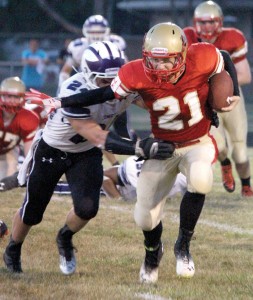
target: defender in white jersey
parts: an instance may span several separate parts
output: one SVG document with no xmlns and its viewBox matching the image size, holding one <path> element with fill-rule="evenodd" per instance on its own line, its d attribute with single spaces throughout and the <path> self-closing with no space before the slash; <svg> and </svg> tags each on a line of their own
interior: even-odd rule
<svg viewBox="0 0 253 300">
<path fill-rule="evenodd" d="M 111 34 L 111 30 L 109 26 L 108 22 L 103 16 L 99 15 L 92 15 L 86 19 L 83 25 L 83 29 L 82 29 L 84 37 L 79 38 L 71 41 L 68 47 L 68 51 L 69 55 L 59 74 L 58 92 L 64 80 L 70 77 L 71 72 L 73 72 L 73 68 L 76 70 L 80 70 L 81 65 L 81 61 L 82 55 L 85 49 L 92 43 L 98 41 L 109 41 L 117 45 L 118 48 L 125 53 L 126 43 L 124 39 L 120 36 L 115 34 Z M 114 127 L 117 134 L 123 137 L 127 138 L 131 138 L 132 136 L 129 126 L 129 119 L 127 111 L 125 111 L 115 120 Z M 118 164 L 118 160 L 114 155 L 104 151 L 105 156 L 112 165 Z"/>
<path fill-rule="evenodd" d="M 130 201 L 135 200 L 137 196 L 136 192 L 137 182 L 144 160 L 138 160 L 138 156 L 130 156 L 125 160 L 118 166 L 111 167 L 104 170 L 103 191 L 107 197 L 111 198 L 115 198 L 122 199 L 126 201 Z M 179 193 L 183 196 L 186 191 L 187 187 L 186 177 L 181 173 L 179 173 L 173 186 L 168 195 L 169 198 L 174 196 Z"/>
<path fill-rule="evenodd" d="M 69 275 L 75 272 L 76 266 L 72 236 L 83 228 L 97 214 L 99 206 L 100 189 L 103 181 L 102 148 L 120 154 L 132 155 L 136 153 L 147 158 L 166 158 L 171 157 L 170 144 L 151 138 L 144 139 L 136 145 L 131 140 L 126 140 L 107 130 L 117 115 L 136 99 L 134 95 L 130 100 L 123 101 L 113 100 L 99 105 L 77 108 L 63 108 L 50 115 L 42 134 L 33 145 L 29 173 L 27 181 L 26 193 L 22 207 L 16 212 L 13 222 L 13 229 L 10 241 L 4 253 L 4 262 L 10 272 L 21 273 L 21 247 L 31 227 L 41 222 L 46 208 L 54 191 L 55 186 L 64 173 L 70 186 L 73 203 L 73 208 L 68 214 L 65 224 L 59 231 L 56 239 L 60 258 L 60 269 L 64 275 Z M 60 92 L 61 96 L 73 95 L 83 90 L 90 90 L 109 85 L 111 81 L 116 75 L 119 69 L 124 63 L 124 58 L 121 51 L 112 42 L 98 42 L 88 46 L 83 55 L 85 68 L 82 73 L 77 74 L 65 81 Z"/>
</svg>

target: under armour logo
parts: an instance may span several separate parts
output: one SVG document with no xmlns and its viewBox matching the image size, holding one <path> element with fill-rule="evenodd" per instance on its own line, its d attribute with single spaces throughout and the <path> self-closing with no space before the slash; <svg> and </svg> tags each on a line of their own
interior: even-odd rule
<svg viewBox="0 0 253 300">
<path fill-rule="evenodd" d="M 53 161 L 53 159 L 51 158 L 47 159 L 44 157 L 42 157 L 42 162 L 47 162 L 52 163 Z"/>
</svg>

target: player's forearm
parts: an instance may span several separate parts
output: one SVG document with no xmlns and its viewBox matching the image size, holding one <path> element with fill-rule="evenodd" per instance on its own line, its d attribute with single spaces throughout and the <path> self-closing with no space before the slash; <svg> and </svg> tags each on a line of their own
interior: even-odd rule
<svg viewBox="0 0 253 300">
<path fill-rule="evenodd" d="M 116 187 L 116 186 L 113 181 L 109 178 L 108 177 L 104 177 L 103 184 L 102 186 L 104 191 L 108 197 L 116 199 L 114 198 L 120 198 L 121 196 L 121 195 Z"/>
<path fill-rule="evenodd" d="M 73 95 L 66 97 L 62 97 L 61 107 L 81 107 L 102 103 L 115 98 L 114 93 L 109 85 L 108 87 L 104 87 L 92 90 L 87 90 L 81 93 Z"/>
<path fill-rule="evenodd" d="M 237 73 L 238 81 L 240 86 L 250 83 L 252 79 L 250 67 L 248 60 L 246 58 L 236 63 L 235 64 L 236 71 Z"/>
<path fill-rule="evenodd" d="M 135 155 L 135 144 L 133 141 L 126 139 L 121 138 L 121 137 L 116 134 L 112 132 L 109 132 L 107 135 L 105 142 L 105 143 L 100 145 L 100 148 L 109 152 L 111 152 L 115 154 L 131 155 Z"/>
</svg>

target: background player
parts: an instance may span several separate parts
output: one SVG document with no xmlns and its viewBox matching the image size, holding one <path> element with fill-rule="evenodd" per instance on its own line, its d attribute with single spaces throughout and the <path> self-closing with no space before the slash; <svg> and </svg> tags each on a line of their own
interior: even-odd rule
<svg viewBox="0 0 253 300">
<path fill-rule="evenodd" d="M 1 82 L 0 89 L 0 129 L 1 133 L 0 142 L 0 179 L 7 176 L 11 175 L 16 172 L 18 167 L 19 146 L 21 142 L 26 156 L 30 148 L 31 144 L 39 125 L 39 118 L 35 113 L 28 109 L 24 108 L 25 100 L 24 102 L 25 86 L 19 77 L 8 77 Z M 2 184 L 1 189 L 5 188 Z"/>
<path fill-rule="evenodd" d="M 189 44 L 201 41 L 211 43 L 219 49 L 228 51 L 234 63 L 237 73 L 238 81 L 241 86 L 251 82 L 251 75 L 249 63 L 246 57 L 247 51 L 247 42 L 242 32 L 234 28 L 223 28 L 223 14 L 219 5 L 212 1 L 205 1 L 197 6 L 194 12 L 194 27 L 188 27 L 184 29 Z M 212 127 L 212 133 L 217 141 L 219 153 L 218 158 L 221 164 L 223 185 L 228 192 L 233 192 L 235 189 L 235 182 L 232 173 L 232 166 L 228 156 L 228 148 L 225 136 L 224 128 L 225 128 L 228 139 L 231 144 L 232 159 L 234 160 L 236 169 L 241 181 L 242 186 L 241 191 L 242 196 L 247 197 L 253 196 L 253 192 L 250 183 L 250 164 L 247 152 L 247 114 L 245 108 L 245 104 L 242 90 L 240 90 L 241 102 L 230 112 L 219 114 L 220 124 L 218 129 Z"/>
<path fill-rule="evenodd" d="M 137 193 L 136 195 L 137 182 L 144 160 L 138 160 L 138 157 L 134 156 L 130 156 L 121 163 L 120 165 L 111 167 L 104 169 L 104 177 L 102 186 L 103 190 L 107 197 L 112 198 L 121 199 L 125 201 L 131 201 L 136 199 Z M 186 190 L 187 185 L 185 176 L 183 174 L 179 173 L 173 186 L 167 197 L 172 197 L 178 193 L 181 193 L 182 197 Z"/>
</svg>

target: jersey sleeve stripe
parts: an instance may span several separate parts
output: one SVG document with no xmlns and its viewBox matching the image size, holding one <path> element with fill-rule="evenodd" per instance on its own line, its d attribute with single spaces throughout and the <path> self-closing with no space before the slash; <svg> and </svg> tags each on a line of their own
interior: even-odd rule
<svg viewBox="0 0 253 300">
<path fill-rule="evenodd" d="M 71 118 L 80 119 L 87 119 L 91 118 L 90 114 L 84 114 L 86 113 L 82 114 L 78 113 L 80 114 L 71 113 L 64 111 L 62 111 L 62 114 L 67 117 Z"/>
<path fill-rule="evenodd" d="M 211 75 L 210 77 L 211 77 L 216 74 L 222 72 L 224 68 L 224 61 L 222 55 L 218 49 L 216 49 L 217 56 L 217 60 L 218 60 L 214 71 Z"/>
<path fill-rule="evenodd" d="M 30 133 L 25 137 L 25 141 L 27 141 L 33 139 L 37 131 L 37 129 L 35 130 Z"/>
<path fill-rule="evenodd" d="M 246 55 L 248 51 L 248 44 L 246 41 L 245 44 L 241 47 L 236 50 L 236 51 L 231 54 L 231 58 L 233 59 L 241 57 Z"/>
<path fill-rule="evenodd" d="M 124 84 L 123 85 L 119 77 L 118 76 L 112 81 L 111 86 L 111 87 L 114 93 L 115 93 L 121 97 L 125 97 L 133 93 L 134 92 L 130 91 Z"/>
</svg>

